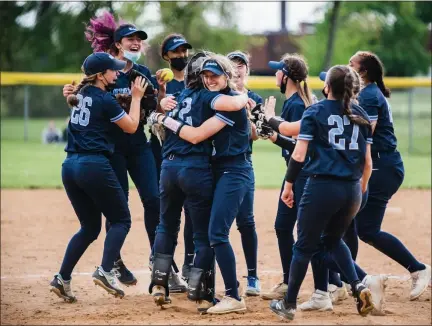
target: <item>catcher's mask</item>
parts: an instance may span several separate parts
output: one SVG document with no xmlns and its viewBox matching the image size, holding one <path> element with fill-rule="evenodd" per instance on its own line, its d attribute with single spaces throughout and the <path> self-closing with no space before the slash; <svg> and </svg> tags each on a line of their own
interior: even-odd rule
<svg viewBox="0 0 432 326">
<path fill-rule="evenodd" d="M 207 57 L 208 56 L 208 52 L 202 51 L 195 53 L 189 60 L 185 69 L 185 86 L 188 88 L 196 88 L 203 85 L 200 77 L 201 67 L 202 64 Z"/>
</svg>

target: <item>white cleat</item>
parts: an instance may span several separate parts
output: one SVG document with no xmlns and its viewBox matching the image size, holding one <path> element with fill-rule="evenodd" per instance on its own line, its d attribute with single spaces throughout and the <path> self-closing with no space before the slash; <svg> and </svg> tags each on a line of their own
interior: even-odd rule
<svg viewBox="0 0 432 326">
<path fill-rule="evenodd" d="M 332 301 L 331 300 L 328 292 L 326 292 L 316 289 L 309 300 L 299 305 L 299 309 L 303 311 L 310 311 L 314 310 L 323 311 L 332 311 L 333 309 Z"/>
<path fill-rule="evenodd" d="M 385 314 L 384 310 L 385 298 L 385 293 L 386 283 L 389 278 L 385 275 L 368 275 L 363 279 L 362 283 L 371 291 L 374 308 L 371 313 L 372 315 L 379 316 L 384 316 Z"/>
<path fill-rule="evenodd" d="M 337 286 L 333 284 L 329 284 L 328 287 L 329 295 L 332 303 L 334 304 L 338 304 L 342 301 L 347 299 L 349 296 L 348 292 L 344 283 L 342 281 L 342 287 L 337 287 Z"/>
<path fill-rule="evenodd" d="M 410 300 L 412 301 L 417 299 L 418 298 L 425 292 L 429 285 L 431 280 L 431 266 L 425 264 L 426 268 L 423 270 L 412 273 L 411 272 L 412 285 L 410 295 Z"/>
<path fill-rule="evenodd" d="M 221 301 L 212 307 L 206 310 L 208 314 L 225 314 L 235 312 L 242 312 L 246 311 L 246 305 L 243 297 L 242 296 L 240 301 L 234 298 L 228 296 L 224 296 Z"/>
<path fill-rule="evenodd" d="M 287 292 L 288 288 L 288 285 L 284 283 L 281 282 L 272 288 L 270 291 L 264 292 L 261 293 L 261 298 L 265 300 L 282 300 Z"/>
</svg>

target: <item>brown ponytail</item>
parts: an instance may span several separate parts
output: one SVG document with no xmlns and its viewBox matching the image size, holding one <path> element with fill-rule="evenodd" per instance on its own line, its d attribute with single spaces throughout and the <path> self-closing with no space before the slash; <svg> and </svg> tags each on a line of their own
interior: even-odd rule
<svg viewBox="0 0 432 326">
<path fill-rule="evenodd" d="M 380 60 L 377 55 L 371 52 L 367 51 L 359 51 L 354 55 L 359 58 L 360 67 L 359 72 L 365 72 L 365 78 L 369 82 L 375 82 L 385 97 L 388 98 L 390 97 L 391 93 L 390 89 L 386 87 L 383 80 L 384 72 L 384 68 L 383 64 Z"/>
<path fill-rule="evenodd" d="M 85 76 L 82 80 L 75 88 L 75 89 L 72 94 L 67 97 L 67 103 L 71 108 L 78 105 L 79 101 L 76 95 L 84 88 L 91 84 L 93 84 L 96 80 L 96 74 L 88 76 Z"/>
<path fill-rule="evenodd" d="M 296 54 L 287 54 L 282 57 L 282 59 L 287 66 L 289 70 L 289 78 L 295 82 L 297 90 L 297 92 L 303 101 L 306 108 L 313 104 L 312 94 L 309 88 L 307 83 L 308 71 L 308 67 L 306 62 L 304 58 L 300 55 L 295 53 Z M 300 84 L 303 83 L 303 85 Z"/>
<path fill-rule="evenodd" d="M 343 114 L 348 116 L 349 119 L 352 123 L 360 125 L 369 125 L 370 123 L 364 118 L 360 116 L 353 114 L 351 110 L 351 103 L 354 98 L 355 100 L 356 82 L 356 72 L 350 68 L 346 66 L 339 65 L 331 68 L 328 72 L 329 76 L 327 80 L 333 96 L 334 98 L 342 101 L 343 105 Z"/>
</svg>

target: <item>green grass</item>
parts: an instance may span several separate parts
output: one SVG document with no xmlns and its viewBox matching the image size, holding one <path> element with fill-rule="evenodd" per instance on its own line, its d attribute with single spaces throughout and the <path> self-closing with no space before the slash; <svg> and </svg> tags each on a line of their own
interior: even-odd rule
<svg viewBox="0 0 432 326">
<path fill-rule="evenodd" d="M 1 126 L 1 188 L 55 188 L 62 187 L 61 176 L 61 164 L 65 157 L 64 144 L 52 145 L 45 145 L 41 143 L 41 132 L 48 123 L 48 119 L 34 119 L 30 120 L 28 133 L 29 139 L 24 143 L 24 124 L 22 119 L 2 119 Z M 414 119 L 414 150 L 412 155 L 407 154 L 408 142 L 408 120 L 403 118 L 395 118 L 395 128 L 399 143 L 399 149 L 403 156 L 406 173 L 403 188 L 431 188 L 431 182 L 431 121 L 430 117 Z M 279 188 L 285 171 L 285 166 L 280 154 L 280 149 L 267 141 L 260 140 L 254 143 L 254 152 L 253 156 L 256 180 L 257 188 Z M 64 127 L 64 119 L 56 119 L 56 125 L 60 128 Z"/>
</svg>

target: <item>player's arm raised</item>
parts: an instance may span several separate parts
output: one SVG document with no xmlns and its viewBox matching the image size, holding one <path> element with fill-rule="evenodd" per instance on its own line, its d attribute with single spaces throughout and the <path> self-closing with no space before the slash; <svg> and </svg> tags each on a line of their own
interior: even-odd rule
<svg viewBox="0 0 432 326">
<path fill-rule="evenodd" d="M 193 127 L 185 124 L 170 117 L 167 117 L 162 114 L 158 113 L 152 113 L 149 118 L 151 123 L 155 123 L 162 124 L 167 128 L 171 130 L 181 138 L 193 144 L 199 143 L 209 138 L 215 134 L 228 124 L 228 123 L 217 117 L 213 117 L 207 120 L 198 127 Z"/>
<path fill-rule="evenodd" d="M 127 133 L 135 133 L 138 127 L 140 119 L 140 101 L 143 96 L 148 85 L 145 79 L 141 77 L 137 77 L 132 84 L 131 91 L 132 99 L 129 113 L 119 120 L 115 122 L 121 129 Z"/>
</svg>

